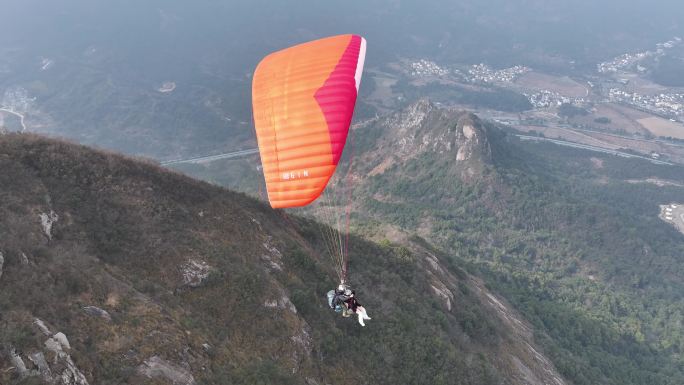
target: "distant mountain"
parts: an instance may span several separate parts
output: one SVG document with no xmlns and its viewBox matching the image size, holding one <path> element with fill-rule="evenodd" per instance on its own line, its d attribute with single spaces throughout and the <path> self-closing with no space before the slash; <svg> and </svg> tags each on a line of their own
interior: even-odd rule
<svg viewBox="0 0 684 385">
<path fill-rule="evenodd" d="M 205 384 L 566 384 L 542 349 L 534 343 L 532 326 L 496 294 L 489 291 L 481 280 L 463 271 L 456 262 L 416 236 L 402 246 L 387 242 L 378 245 L 354 236 L 351 251 L 351 280 L 372 319 L 364 329 L 353 319 L 344 319 L 327 308 L 325 292 L 336 284 L 315 222 L 275 211 L 252 198 L 166 171 L 151 163 L 31 135 L 8 134 L 0 136 L 0 291 L 0 384 L 133 384 L 144 383 Z"/>
<path fill-rule="evenodd" d="M 360 156 L 354 159 L 359 174 L 380 175 L 389 169 L 402 169 L 407 163 L 421 158 L 427 154 L 440 154 L 443 161 L 443 165 L 456 175 L 460 175 L 464 179 L 469 179 L 482 173 L 484 169 L 492 164 L 492 153 L 487 135 L 479 118 L 473 114 L 462 111 L 456 111 L 439 108 L 430 103 L 427 99 L 423 99 L 396 113 L 374 120 L 370 120 L 355 127 Z M 426 171 L 431 173 L 430 169 L 415 170 L 417 174 Z"/>
</svg>

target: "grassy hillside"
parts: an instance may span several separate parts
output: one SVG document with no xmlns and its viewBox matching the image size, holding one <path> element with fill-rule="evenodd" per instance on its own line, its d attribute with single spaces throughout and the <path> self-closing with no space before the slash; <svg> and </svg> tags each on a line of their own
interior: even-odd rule
<svg viewBox="0 0 684 385">
<path fill-rule="evenodd" d="M 543 384 L 563 380 L 532 339 L 531 326 L 474 277 L 465 273 L 456 263 L 417 238 L 404 248 L 387 242 L 379 245 L 355 237 L 351 243 L 351 280 L 373 320 L 363 329 L 352 319 L 344 319 L 327 309 L 324 295 L 335 283 L 328 258 L 322 252 L 319 224 L 277 212 L 244 195 L 196 181 L 145 162 L 34 136 L 9 134 L 0 136 L 0 269 L 0 384 L 36 384 L 53 379 L 62 384 L 184 383 L 196 384 Z"/>
</svg>

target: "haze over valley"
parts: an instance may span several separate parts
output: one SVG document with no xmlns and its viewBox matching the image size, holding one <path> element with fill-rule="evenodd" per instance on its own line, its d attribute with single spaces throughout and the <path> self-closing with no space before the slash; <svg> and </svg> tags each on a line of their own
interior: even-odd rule
<svg viewBox="0 0 684 385">
<path fill-rule="evenodd" d="M 6 0 L 0 9 L 0 384 L 263 384 L 682 385 L 684 378 L 684 10 L 679 1 L 612 0 L 551 2 L 538 0 L 448 1 L 238 1 L 122 0 L 117 2 Z M 283 195 L 323 190 L 299 209 Z M 292 48 L 295 54 L 265 56 L 301 43 L 342 34 L 334 39 Z M 325 73 L 313 92 L 296 82 Z M 292 153 L 301 143 L 318 145 L 320 128 L 326 146 Z M 369 319 L 348 301 L 352 287 Z M 333 164 L 300 164 L 308 156 Z M 348 110 L 330 108 L 342 98 Z"/>
</svg>

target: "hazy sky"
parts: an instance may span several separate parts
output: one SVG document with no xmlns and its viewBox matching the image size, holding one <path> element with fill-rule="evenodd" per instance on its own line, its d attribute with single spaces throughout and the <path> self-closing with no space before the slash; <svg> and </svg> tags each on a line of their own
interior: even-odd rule
<svg viewBox="0 0 684 385">
<path fill-rule="evenodd" d="M 0 42 L 17 48 L 58 53 L 78 52 L 88 46 L 104 45 L 134 53 L 155 49 L 176 51 L 184 55 L 219 49 L 234 50 L 234 55 L 254 61 L 265 52 L 298 41 L 332 34 L 353 32 L 365 35 L 380 59 L 390 55 L 425 54 L 470 60 L 480 56 L 500 59 L 512 48 L 529 51 L 542 50 L 583 59 L 583 55 L 599 55 L 633 47 L 637 48 L 677 35 L 683 35 L 684 7 L 679 0 L 654 1 L 636 0 L 585 0 L 563 1 L 527 0 L 454 1 L 450 0 L 378 0 L 323 2 L 316 0 L 278 1 L 265 0 L 237 1 L 206 0 L 199 2 L 180 0 L 113 1 L 95 0 L 46 1 L 42 0 L 1 0 L 3 10 L 0 19 Z"/>
<path fill-rule="evenodd" d="M 178 134 L 204 129 L 208 145 L 213 145 L 214 135 L 232 124 L 235 135 L 249 133 L 236 123 L 250 120 L 249 78 L 259 60 L 275 50 L 312 39 L 342 33 L 362 34 L 368 41 L 367 68 L 379 68 L 400 58 L 426 58 L 445 65 L 486 63 L 498 68 L 521 64 L 546 72 L 568 74 L 569 69 L 595 71 L 596 63 L 626 52 L 654 49 L 655 43 L 684 35 L 684 7 L 679 0 L 656 1 L 636 0 L 553 0 L 359 0 L 337 1 L 305 0 L 230 0 L 0 0 L 0 93 L 18 86 L 26 90 L 43 114 L 33 114 L 34 123 L 87 142 L 101 139 L 95 128 L 108 133 L 109 146 L 136 153 L 146 151 L 135 146 L 144 142 L 132 136 L 127 143 L 118 143 L 121 127 L 149 136 L 162 135 L 158 142 L 180 140 Z M 162 83 L 171 80 L 180 87 L 165 99 L 155 93 Z M 225 114 L 232 116 L 230 125 L 223 119 Z M 49 71 L 44 71 L 45 61 L 52 63 Z"/>
</svg>

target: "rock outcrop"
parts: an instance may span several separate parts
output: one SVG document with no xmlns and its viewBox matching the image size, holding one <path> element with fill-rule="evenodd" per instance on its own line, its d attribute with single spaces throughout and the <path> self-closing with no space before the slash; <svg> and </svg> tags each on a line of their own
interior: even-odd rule
<svg viewBox="0 0 684 385">
<path fill-rule="evenodd" d="M 491 150 L 483 124 L 477 116 L 461 111 L 437 107 L 426 100 L 420 100 L 401 111 L 374 121 L 365 126 L 361 125 L 360 130 L 381 130 L 375 143 L 371 150 L 359 156 L 364 157 L 364 163 L 373 165 L 372 169 L 368 170 L 370 175 L 377 175 L 393 164 L 401 164 L 427 153 L 438 154 L 446 167 L 458 170 L 466 177 L 471 177 L 477 174 L 484 164 L 491 164 Z"/>
<path fill-rule="evenodd" d="M 29 373 L 25 364 L 23 360 L 13 347 L 10 347 L 10 361 L 19 377 L 22 378 L 26 377 Z"/>
<path fill-rule="evenodd" d="M 212 270 L 212 268 L 209 264 L 201 260 L 191 259 L 181 267 L 182 281 L 182 285 L 194 288 L 201 286 L 203 283 L 209 276 Z"/>
<path fill-rule="evenodd" d="M 138 373 L 148 378 L 162 378 L 167 380 L 174 385 L 191 385 L 195 384 L 195 380 L 191 373 L 186 369 L 165 360 L 157 356 L 152 356 L 143 362 L 137 369 Z"/>
<path fill-rule="evenodd" d="M 84 306 L 83 309 L 85 313 L 91 316 L 98 317 L 103 319 L 107 321 L 111 321 L 111 315 L 106 311 L 100 308 L 93 306 Z"/>
<path fill-rule="evenodd" d="M 48 213 L 43 213 L 39 214 L 41 224 L 44 234 L 50 242 L 52 239 L 52 228 L 54 224 L 59 220 L 59 216 L 52 210 Z"/>
<path fill-rule="evenodd" d="M 21 355 L 12 346 L 10 349 L 10 361 L 20 379 L 28 377 L 41 377 L 44 383 L 52 385 L 87 385 L 89 384 L 85 376 L 76 366 L 69 352 L 71 349 L 68 339 L 64 333 L 59 332 L 51 336 L 44 342 L 44 351 L 35 351 L 26 355 L 26 359 L 33 365 L 33 369 L 29 369 Z M 42 333 L 49 332 L 47 328 L 41 320 L 35 319 L 34 324 L 36 324 Z"/>
<path fill-rule="evenodd" d="M 27 256 L 24 252 L 21 252 L 21 263 L 24 267 L 25 266 L 29 265 L 29 260 Z"/>
</svg>

